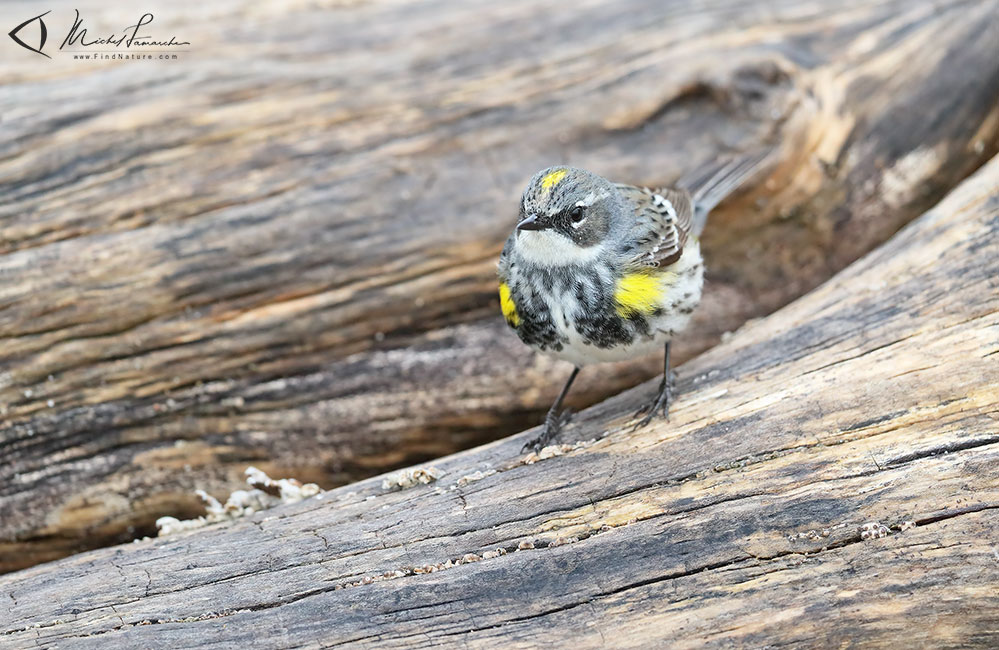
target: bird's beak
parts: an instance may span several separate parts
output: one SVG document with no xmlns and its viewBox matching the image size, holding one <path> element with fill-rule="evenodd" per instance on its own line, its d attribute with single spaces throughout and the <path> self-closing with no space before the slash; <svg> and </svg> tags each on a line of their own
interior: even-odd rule
<svg viewBox="0 0 999 650">
<path fill-rule="evenodd" d="M 545 226 L 537 222 L 537 215 L 532 214 L 523 219 L 517 224 L 516 229 L 518 232 L 525 230 L 543 230 Z"/>
</svg>

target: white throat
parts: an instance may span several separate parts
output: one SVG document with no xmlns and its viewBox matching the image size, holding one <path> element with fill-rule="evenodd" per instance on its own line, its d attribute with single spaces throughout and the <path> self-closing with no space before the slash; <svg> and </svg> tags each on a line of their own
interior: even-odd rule
<svg viewBox="0 0 999 650">
<path fill-rule="evenodd" d="M 516 251 L 524 260 L 540 266 L 548 267 L 570 265 L 580 265 L 594 262 L 603 251 L 603 243 L 588 247 L 580 247 L 567 237 L 559 233 L 548 230 L 536 231 L 524 230 L 517 235 Z"/>
</svg>

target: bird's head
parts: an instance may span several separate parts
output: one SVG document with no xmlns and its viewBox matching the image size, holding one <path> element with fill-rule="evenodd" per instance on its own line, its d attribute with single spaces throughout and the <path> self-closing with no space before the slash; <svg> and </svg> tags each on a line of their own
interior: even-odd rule
<svg viewBox="0 0 999 650">
<path fill-rule="evenodd" d="M 551 266 L 585 263 L 595 258 L 603 248 L 604 241 L 611 229 L 614 216 L 621 210 L 621 198 L 613 184 L 600 176 L 578 168 L 557 166 L 540 171 L 532 178 L 523 195 L 520 208 L 520 219 L 516 227 L 514 246 L 518 253 L 533 263 Z"/>
</svg>

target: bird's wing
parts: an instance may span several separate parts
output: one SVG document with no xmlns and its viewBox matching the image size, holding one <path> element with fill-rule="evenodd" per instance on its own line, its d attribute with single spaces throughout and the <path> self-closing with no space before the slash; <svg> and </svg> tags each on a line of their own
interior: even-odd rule
<svg viewBox="0 0 999 650">
<path fill-rule="evenodd" d="M 507 239 L 501 252 L 499 261 L 497 267 L 497 273 L 501 283 L 507 283 L 509 276 L 510 254 L 513 241 L 513 235 Z"/>
<path fill-rule="evenodd" d="M 691 196 L 686 190 L 674 188 L 652 190 L 618 183 L 617 188 L 634 209 L 635 222 L 632 230 L 633 264 L 650 267 L 666 267 L 679 260 L 692 229 L 694 213 Z"/>
</svg>

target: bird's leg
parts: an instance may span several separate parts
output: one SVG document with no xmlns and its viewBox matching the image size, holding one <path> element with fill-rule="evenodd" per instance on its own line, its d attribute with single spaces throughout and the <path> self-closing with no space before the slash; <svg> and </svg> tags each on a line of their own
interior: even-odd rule
<svg viewBox="0 0 999 650">
<path fill-rule="evenodd" d="M 646 426 L 654 417 L 660 409 L 664 418 L 668 421 L 669 417 L 669 408 L 673 395 L 673 378 L 671 377 L 670 362 L 670 341 L 665 342 L 664 357 L 664 371 L 663 378 L 660 384 L 657 396 L 654 401 L 640 409 L 636 415 L 645 415 L 635 426 L 633 431 Z"/>
<path fill-rule="evenodd" d="M 569 420 L 572 412 L 568 409 L 560 413 L 563 401 L 579 371 L 580 367 L 575 367 L 557 398 L 545 417 L 544 427 L 540 435 L 524 445 L 522 454 L 532 448 L 535 452 L 539 451 L 558 435 L 561 429 Z"/>
</svg>

